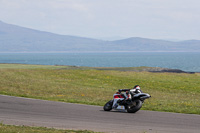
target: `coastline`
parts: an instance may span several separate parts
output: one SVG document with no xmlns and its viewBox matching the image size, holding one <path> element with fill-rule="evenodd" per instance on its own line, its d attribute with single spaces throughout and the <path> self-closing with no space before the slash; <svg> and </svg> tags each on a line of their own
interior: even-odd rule
<svg viewBox="0 0 200 133">
<path fill-rule="evenodd" d="M 61 65 L 48 65 L 34 64 L 30 64 L 14 63 L 0 63 L 0 65 L 13 65 L 11 64 L 19 65 L 32 66 L 34 69 L 34 65 L 37 69 L 38 66 L 50 67 L 51 66 L 60 67 L 58 66 L 63 67 L 59 69 L 73 69 L 86 70 L 90 69 L 99 70 L 106 70 L 123 71 L 129 71 L 140 72 L 147 71 L 145 72 L 160 73 L 184 73 L 191 74 L 200 73 L 200 72 L 188 72 L 178 69 L 163 68 L 159 67 L 150 67 L 146 66 L 134 67 L 91 67 L 83 66 Z M 2 68 L 1 66 L 0 69 Z"/>
</svg>

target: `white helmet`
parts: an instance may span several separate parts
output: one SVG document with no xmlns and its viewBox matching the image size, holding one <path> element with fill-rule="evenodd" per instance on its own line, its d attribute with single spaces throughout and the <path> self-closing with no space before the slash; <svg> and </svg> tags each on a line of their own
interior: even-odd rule
<svg viewBox="0 0 200 133">
<path fill-rule="evenodd" d="M 137 85 L 133 87 L 135 88 L 133 89 L 140 90 L 140 86 L 138 85 Z"/>
</svg>

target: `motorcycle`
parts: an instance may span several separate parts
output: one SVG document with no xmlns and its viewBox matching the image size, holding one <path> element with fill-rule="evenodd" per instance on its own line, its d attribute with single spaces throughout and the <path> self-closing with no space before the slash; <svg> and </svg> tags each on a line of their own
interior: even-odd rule
<svg viewBox="0 0 200 133">
<path fill-rule="evenodd" d="M 121 93 L 117 93 L 113 95 L 113 99 L 107 102 L 104 106 L 104 111 L 109 111 L 113 109 L 117 110 L 126 111 L 129 113 L 134 113 L 138 111 L 139 111 L 143 104 L 145 99 L 147 99 L 151 97 L 150 95 L 146 93 L 141 93 L 135 94 L 130 98 L 132 99 L 126 100 L 125 101 L 126 97 L 125 94 Z"/>
</svg>

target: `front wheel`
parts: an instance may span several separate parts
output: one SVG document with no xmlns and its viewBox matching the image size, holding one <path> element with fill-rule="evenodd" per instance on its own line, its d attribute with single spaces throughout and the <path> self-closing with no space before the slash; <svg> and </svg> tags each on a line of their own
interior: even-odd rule
<svg viewBox="0 0 200 133">
<path fill-rule="evenodd" d="M 108 111 L 112 110 L 113 100 L 111 100 L 105 104 L 104 107 L 104 111 Z"/>
<path fill-rule="evenodd" d="M 130 113 L 134 113 L 138 111 L 138 109 L 139 111 L 142 106 L 142 101 L 140 100 L 135 100 L 134 102 L 133 100 L 131 104 L 127 106 L 127 112 Z"/>
</svg>

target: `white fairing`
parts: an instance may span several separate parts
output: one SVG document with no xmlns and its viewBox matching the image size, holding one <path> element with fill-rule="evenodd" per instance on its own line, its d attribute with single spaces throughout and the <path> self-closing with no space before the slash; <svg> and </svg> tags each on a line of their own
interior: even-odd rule
<svg viewBox="0 0 200 133">
<path fill-rule="evenodd" d="M 115 109 L 118 110 L 125 110 L 125 107 L 123 106 L 119 106 Z"/>
<path fill-rule="evenodd" d="M 120 95 L 118 94 L 114 94 L 113 97 L 113 104 L 112 108 L 114 108 L 114 106 L 118 105 L 117 101 L 120 100 L 124 100 L 124 98 L 115 98 L 116 95 Z"/>
</svg>

